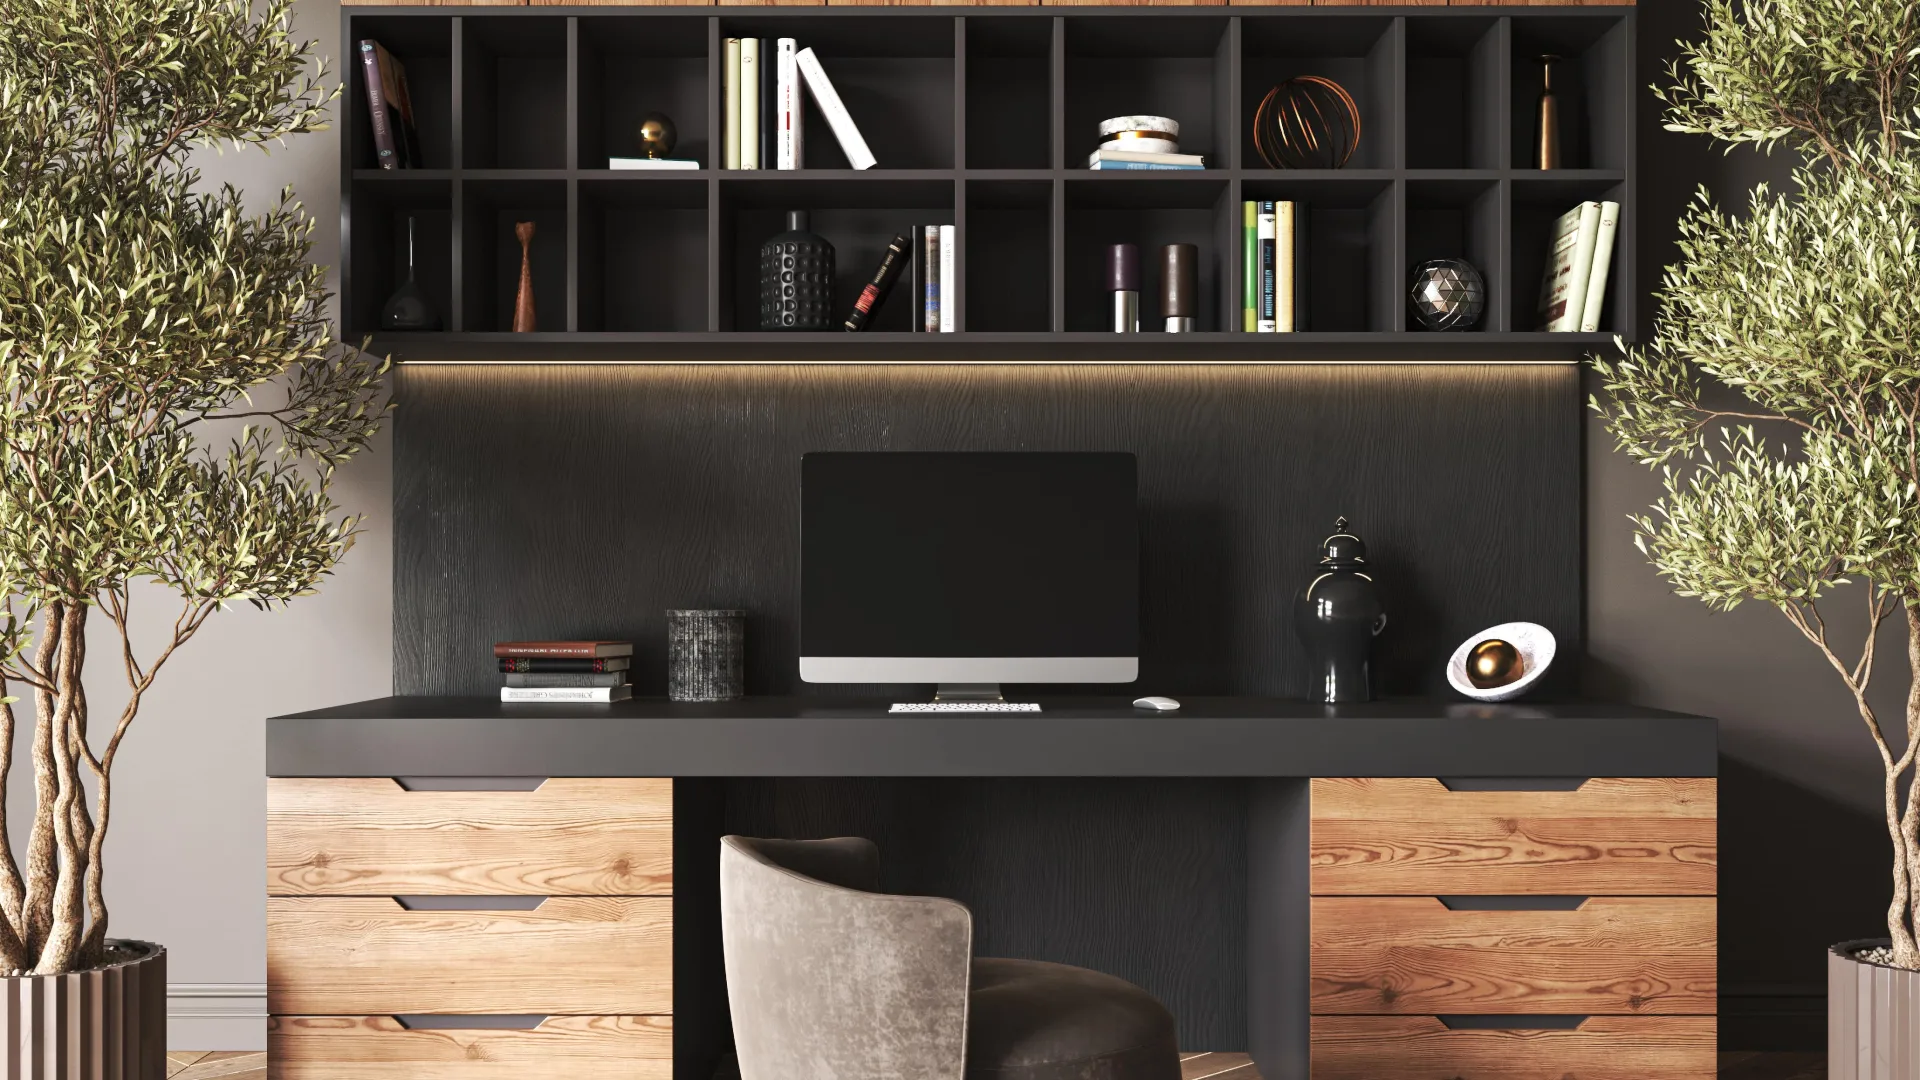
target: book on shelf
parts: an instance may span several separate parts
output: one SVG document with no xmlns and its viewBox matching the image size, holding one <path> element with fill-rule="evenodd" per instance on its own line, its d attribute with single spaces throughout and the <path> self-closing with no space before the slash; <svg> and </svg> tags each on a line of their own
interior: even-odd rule
<svg viewBox="0 0 1920 1080">
<path fill-rule="evenodd" d="M 503 673 L 534 673 L 539 674 L 624 672 L 630 668 L 631 656 L 588 657 L 584 656 L 508 656 L 496 658 L 498 669 Z"/>
<path fill-rule="evenodd" d="M 782 171 L 801 168 L 803 160 L 802 114 L 800 106 L 800 89 L 797 59 L 797 42 L 792 38 L 780 38 L 777 43 L 776 64 L 775 122 L 777 142 L 776 167 Z"/>
<path fill-rule="evenodd" d="M 812 48 L 808 47 L 796 52 L 796 60 L 802 79 L 853 169 L 862 170 L 874 167 L 876 160 L 843 103 Z"/>
<path fill-rule="evenodd" d="M 739 73 L 741 53 L 741 38 L 725 38 L 723 57 L 723 77 L 724 81 L 723 100 L 723 132 L 722 167 L 729 170 L 740 169 L 740 112 Z"/>
<path fill-rule="evenodd" d="M 931 333 L 939 331 L 941 292 L 939 236 L 939 225 L 921 226 L 923 239 L 922 250 L 923 279 L 925 286 L 922 331 Z"/>
<path fill-rule="evenodd" d="M 742 170 L 756 170 L 760 168 L 760 106 L 761 100 L 760 81 L 760 38 L 742 38 L 738 80 L 739 84 L 739 121 L 740 161 L 738 167 Z"/>
<path fill-rule="evenodd" d="M 1088 161 L 1090 169 L 1100 170 L 1111 169 L 1176 169 L 1191 170 L 1204 169 L 1204 156 L 1195 154 L 1170 153 L 1109 149 L 1101 149 L 1091 152 Z"/>
<path fill-rule="evenodd" d="M 910 260 L 910 235 L 897 235 L 890 244 L 874 273 L 856 301 L 843 326 L 850 332 L 865 331 L 874 314 L 889 296 L 902 272 L 903 265 Z"/>
<path fill-rule="evenodd" d="M 778 143 L 777 120 L 777 39 L 761 39 L 761 51 L 758 76 L 760 92 L 759 124 L 761 133 L 759 155 L 760 169 L 775 170 Z"/>
<path fill-rule="evenodd" d="M 938 229 L 940 252 L 940 279 L 942 283 L 939 324 L 938 328 L 941 333 L 956 333 L 959 283 L 956 267 L 957 256 L 956 229 L 955 225 L 940 225 Z"/>
<path fill-rule="evenodd" d="M 1281 333 L 1296 333 L 1296 244 L 1297 204 L 1291 201 L 1276 202 L 1274 249 L 1274 295 L 1275 331 Z"/>
<path fill-rule="evenodd" d="M 631 642 L 610 640 L 544 640 L 540 641 L 517 641 L 496 643 L 493 648 L 495 658 L 599 658 L 630 657 L 634 654 Z"/>
<path fill-rule="evenodd" d="M 424 164 L 403 65 L 375 39 L 361 39 L 358 44 L 377 163 L 381 169 L 422 168 Z"/>
<path fill-rule="evenodd" d="M 615 686 L 630 683 L 630 675 L 626 671 L 597 673 L 506 673 L 502 682 L 508 687 L 531 688 L 578 688 Z"/>
<path fill-rule="evenodd" d="M 1256 332 L 1258 328 L 1260 285 L 1260 250 L 1258 240 L 1259 202 L 1246 200 L 1243 204 L 1242 225 L 1242 286 L 1242 328 L 1244 332 Z"/>
<path fill-rule="evenodd" d="M 1251 333 L 1300 332 L 1307 330 L 1307 275 L 1301 271 L 1307 264 L 1306 228 L 1309 219 L 1307 204 L 1295 201 L 1246 201 L 1242 207 L 1243 328 Z"/>
<path fill-rule="evenodd" d="M 557 702 L 608 703 L 631 699 L 633 689 L 627 684 L 599 687 L 525 687 L 503 686 L 500 692 L 500 701 L 510 703 Z"/>
<path fill-rule="evenodd" d="M 1599 329 L 1621 208 L 1619 202 L 1601 201 L 1600 213 L 1580 326 L 1582 332 L 1595 332 Z"/>
<path fill-rule="evenodd" d="M 1576 332 L 1581 324 L 1598 231 L 1601 207 L 1598 202 L 1588 201 L 1574 207 L 1555 221 L 1551 232 L 1546 268 L 1543 274 L 1537 309 L 1538 329 L 1549 332 Z"/>
<path fill-rule="evenodd" d="M 1275 292 L 1276 279 L 1275 274 L 1277 214 L 1274 201 L 1261 201 L 1258 205 L 1256 233 L 1259 250 L 1260 283 L 1259 306 L 1256 330 L 1262 333 L 1276 332 L 1277 318 Z"/>
<path fill-rule="evenodd" d="M 612 157 L 608 158 L 608 168 L 615 171 L 630 170 L 646 171 L 653 170 L 695 170 L 700 167 L 698 161 L 687 159 Z"/>
</svg>

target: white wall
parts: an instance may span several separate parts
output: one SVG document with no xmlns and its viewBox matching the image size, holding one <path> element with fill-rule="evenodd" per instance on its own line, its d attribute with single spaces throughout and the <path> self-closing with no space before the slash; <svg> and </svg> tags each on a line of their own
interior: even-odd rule
<svg viewBox="0 0 1920 1080">
<path fill-rule="evenodd" d="M 368 514 L 368 528 L 319 594 L 267 614 L 245 605 L 215 615 L 164 670 L 124 746 L 116 773 L 114 816 L 107 847 L 108 896 L 114 935 L 155 940 L 169 947 L 170 1044 L 177 1049 L 264 1049 L 264 717 L 389 694 L 391 685 L 391 487 L 386 435 L 376 446 L 340 471 L 334 497 L 346 510 Z M 197 159 L 209 183 L 234 183 L 255 207 L 265 207 L 289 184 L 318 222 L 314 259 L 332 265 L 339 249 L 338 132 L 329 131 L 294 139 L 270 152 L 202 152 Z M 113 628 L 102 619 L 92 626 L 89 688 L 98 727 L 126 696 L 108 650 Z M 338 0 L 300 0 L 296 7 L 299 27 L 340 70 Z M 171 622 L 173 605 L 164 590 L 148 589 L 135 600 L 140 639 L 153 643 Z M 16 779 L 9 801 L 16 827 L 30 811 L 30 784 Z"/>
</svg>

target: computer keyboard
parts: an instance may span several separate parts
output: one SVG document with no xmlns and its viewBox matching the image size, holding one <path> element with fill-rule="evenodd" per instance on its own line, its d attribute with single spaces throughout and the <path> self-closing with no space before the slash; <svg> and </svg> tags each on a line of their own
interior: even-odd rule
<svg viewBox="0 0 1920 1080">
<path fill-rule="evenodd" d="M 1038 713 L 1042 711 L 1040 706 L 1034 703 L 990 702 L 973 702 L 894 703 L 889 713 Z"/>
</svg>

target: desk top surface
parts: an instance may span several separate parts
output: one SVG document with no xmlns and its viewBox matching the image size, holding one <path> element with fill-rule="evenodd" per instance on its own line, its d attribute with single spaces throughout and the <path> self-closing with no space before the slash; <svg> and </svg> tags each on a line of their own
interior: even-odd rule
<svg viewBox="0 0 1920 1080">
<path fill-rule="evenodd" d="M 1486 704 L 1411 699 L 1333 706 L 1290 700 L 1237 697 L 1183 697 L 1178 712 L 1137 711 L 1127 698 L 1040 698 L 1041 714 L 889 714 L 887 700 L 765 697 L 702 705 L 646 698 L 611 704 L 506 704 L 489 698 L 413 696 L 376 699 L 268 720 L 267 774 L 281 776 L 1206 776 L 1228 777 L 1415 776 L 1477 777 L 1711 776 L 1717 773 L 1717 723 L 1713 719 L 1625 705 L 1578 702 Z"/>
</svg>

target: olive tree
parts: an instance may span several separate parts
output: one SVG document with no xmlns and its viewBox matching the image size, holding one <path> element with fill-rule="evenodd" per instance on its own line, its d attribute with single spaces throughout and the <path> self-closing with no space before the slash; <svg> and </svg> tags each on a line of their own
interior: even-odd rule
<svg viewBox="0 0 1920 1080">
<path fill-rule="evenodd" d="M 0 0 L 0 454 L 0 593 L 0 839 L 17 722 L 32 724 L 30 769 L 37 801 L 21 859 L 0 842 L 0 970 L 53 974 L 98 964 L 107 954 L 102 854 L 110 820 L 113 768 L 130 726 L 161 669 L 215 611 L 239 601 L 270 608 L 313 591 L 353 543 L 359 519 L 341 514 L 328 496 L 334 467 L 366 445 L 384 414 L 384 364 L 333 341 L 324 268 L 309 263 L 313 224 L 288 190 L 265 212 L 249 213 L 233 188 L 206 189 L 191 161 L 193 151 L 259 152 L 275 141 L 322 128 L 335 93 L 310 42 L 296 38 L 284 0 Z M 178 615 L 157 643 L 128 633 L 133 600 L 169 593 L 178 598 Z M 130 689 L 125 707 L 93 724 L 84 676 L 103 667 Z M 88 665 L 88 628 L 111 624 L 113 646 Z"/>
<path fill-rule="evenodd" d="M 1661 89 L 1669 130 L 1795 156 L 1791 190 L 1755 189 L 1743 214 L 1725 213 L 1702 191 L 1679 223 L 1680 260 L 1663 277 L 1651 342 L 1593 362 L 1605 389 L 1593 402 L 1622 451 L 1664 474 L 1665 495 L 1635 523 L 1636 542 L 1677 593 L 1725 610 L 1751 599 L 1772 605 L 1824 656 L 1850 695 L 1884 767 L 1883 801 L 1893 860 L 1888 928 L 1895 964 L 1920 968 L 1915 915 L 1920 892 L 1920 777 L 1913 771 L 1920 738 L 1920 566 L 1920 129 L 1920 16 L 1906 0 L 1709 0 L 1703 36 L 1683 48 Z M 1903 716 L 1881 716 L 1867 697 L 1883 622 L 1905 620 L 1910 670 Z M 1828 629 L 1842 600 L 1865 631 L 1863 646 L 1845 649 Z"/>
</svg>

